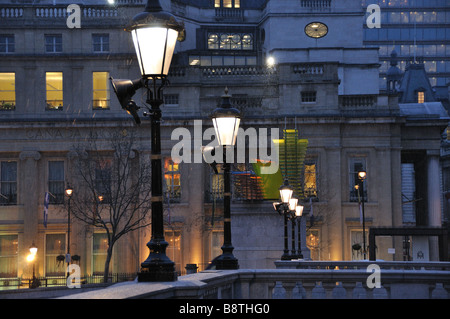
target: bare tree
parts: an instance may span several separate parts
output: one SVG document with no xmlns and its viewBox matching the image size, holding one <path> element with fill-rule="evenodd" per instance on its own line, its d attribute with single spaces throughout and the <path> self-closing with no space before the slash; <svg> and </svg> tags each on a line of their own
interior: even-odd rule
<svg viewBox="0 0 450 319">
<path fill-rule="evenodd" d="M 88 225 L 104 230 L 107 235 L 108 243 L 107 254 L 104 269 L 104 282 L 108 280 L 109 268 L 114 246 L 119 239 L 126 234 L 149 225 L 150 220 L 151 204 L 150 161 L 137 151 L 136 138 L 131 130 L 117 129 L 110 132 L 92 133 L 85 142 L 75 146 L 76 155 L 74 161 L 75 192 L 72 198 L 72 214 L 78 220 Z"/>
</svg>

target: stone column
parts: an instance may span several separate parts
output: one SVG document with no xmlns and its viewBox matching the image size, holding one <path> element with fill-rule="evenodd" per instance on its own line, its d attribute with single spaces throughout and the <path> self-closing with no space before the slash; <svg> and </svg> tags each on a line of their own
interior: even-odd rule
<svg viewBox="0 0 450 319">
<path fill-rule="evenodd" d="M 38 253 L 36 263 L 36 275 L 39 275 L 39 265 L 43 265 L 42 260 L 43 256 L 43 244 L 38 236 L 39 203 L 43 203 L 44 195 L 39 193 L 39 177 L 38 162 L 41 157 L 40 153 L 37 151 L 22 151 L 19 156 L 20 162 L 18 180 L 19 184 L 18 203 L 23 206 L 23 234 L 23 241 L 20 246 L 19 259 L 25 263 L 26 263 L 25 258 L 29 253 L 29 248 L 33 242 L 38 248 Z M 24 274 L 31 277 L 32 269 L 28 264 L 23 264 Z"/>
<path fill-rule="evenodd" d="M 442 227 L 441 219 L 440 181 L 439 160 L 439 150 L 434 151 L 427 151 L 427 173 L 428 207 L 428 225 L 431 227 Z M 430 257 L 430 261 L 438 261 L 439 259 L 438 241 L 436 237 L 429 237 Z"/>
</svg>

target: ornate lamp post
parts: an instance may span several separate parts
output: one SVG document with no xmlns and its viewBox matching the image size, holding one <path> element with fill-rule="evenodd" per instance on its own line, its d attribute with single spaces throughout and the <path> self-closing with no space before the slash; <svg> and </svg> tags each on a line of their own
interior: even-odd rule
<svg viewBox="0 0 450 319">
<path fill-rule="evenodd" d="M 361 200 L 362 210 L 362 214 L 363 234 L 363 254 L 365 260 L 366 258 L 366 245 L 365 224 L 365 217 L 364 204 L 365 200 L 364 191 L 364 182 L 368 174 L 364 171 L 359 171 L 358 174 L 358 187 L 359 197 Z"/>
<path fill-rule="evenodd" d="M 212 116 L 212 119 L 219 145 L 223 147 L 223 163 L 224 185 L 224 243 L 221 248 L 223 253 L 215 259 L 216 269 L 239 269 L 238 260 L 233 254 L 233 249 L 231 237 L 231 191 L 230 164 L 226 158 L 227 148 L 232 148 L 235 144 L 240 122 L 240 112 L 231 106 L 230 97 L 228 94 L 228 89 L 225 89 L 225 95 L 222 96 L 221 104 L 219 108 L 215 109 Z"/>
<path fill-rule="evenodd" d="M 68 229 L 67 242 L 67 251 L 66 258 L 67 266 L 69 267 L 71 259 L 70 250 L 70 241 L 71 221 L 71 200 L 73 193 L 73 188 L 70 187 L 70 184 L 68 184 L 66 189 L 65 190 L 65 194 L 68 198 L 68 214 L 67 225 Z M 67 273 L 67 277 L 70 275 L 68 271 Z"/>
<path fill-rule="evenodd" d="M 170 66 L 177 40 L 184 41 L 185 32 L 183 24 L 177 21 L 173 15 L 162 10 L 159 0 L 148 0 L 144 12 L 137 14 L 125 29 L 131 33 L 142 77 L 134 81 L 123 79 L 115 80 L 111 78 L 112 85 L 123 109 L 133 116 L 136 123 L 140 125 L 140 119 L 137 112 L 141 108 L 131 99 L 137 90 L 143 87 L 147 88 L 147 103 L 152 107 L 143 115 L 151 117 L 151 168 L 152 180 L 151 184 L 152 190 L 152 236 L 150 241 L 147 245 L 150 251 L 148 258 L 141 265 L 141 271 L 138 275 L 138 281 L 173 281 L 177 279 L 174 262 L 170 260 L 166 254 L 167 243 L 164 237 L 163 214 L 163 198 L 160 127 L 161 113 L 160 106 L 163 102 L 162 88 L 166 85 Z"/>
<path fill-rule="evenodd" d="M 288 222 L 290 210 L 289 204 L 293 194 L 293 188 L 289 185 L 286 179 L 284 183 L 279 189 L 281 202 L 276 202 L 273 204 L 274 208 L 279 214 L 284 216 L 284 251 L 282 257 L 281 255 L 281 260 L 290 260 L 291 256 L 289 255 L 288 242 Z"/>
</svg>

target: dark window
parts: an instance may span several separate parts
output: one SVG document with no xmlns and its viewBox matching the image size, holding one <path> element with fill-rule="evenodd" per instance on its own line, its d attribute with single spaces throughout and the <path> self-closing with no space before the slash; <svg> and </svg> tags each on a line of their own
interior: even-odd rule
<svg viewBox="0 0 450 319">
<path fill-rule="evenodd" d="M 314 91 L 303 91 L 305 92 L 301 92 L 301 102 L 304 103 L 309 103 L 316 102 L 316 92 Z"/>
<path fill-rule="evenodd" d="M 60 35 L 45 35 L 45 49 L 47 53 L 58 53 L 62 52 L 62 35 L 58 34 Z"/>
<path fill-rule="evenodd" d="M 0 186 L 0 203 L 3 205 L 13 205 L 17 204 L 17 162 L 11 161 L 1 162 L 0 170 L 1 169 L 0 175 L 1 177 Z"/>
<path fill-rule="evenodd" d="M 48 189 L 51 194 L 49 197 L 49 204 L 62 204 L 64 201 L 65 186 L 64 165 L 64 161 L 49 161 L 48 185 Z"/>
<path fill-rule="evenodd" d="M 93 47 L 93 51 L 96 52 L 109 52 L 109 34 L 93 34 L 92 37 Z"/>
<path fill-rule="evenodd" d="M 15 40 L 14 35 L 0 35 L 0 53 L 11 53 L 15 52 Z"/>
</svg>

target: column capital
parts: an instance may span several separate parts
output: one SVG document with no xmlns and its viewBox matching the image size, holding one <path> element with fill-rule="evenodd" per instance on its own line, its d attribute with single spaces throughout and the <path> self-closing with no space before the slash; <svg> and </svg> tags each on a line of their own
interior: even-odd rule
<svg viewBox="0 0 450 319">
<path fill-rule="evenodd" d="M 435 156 L 439 157 L 440 155 L 440 150 L 438 149 L 430 149 L 432 150 L 427 150 L 426 153 L 427 157 L 437 157 Z"/>
</svg>

